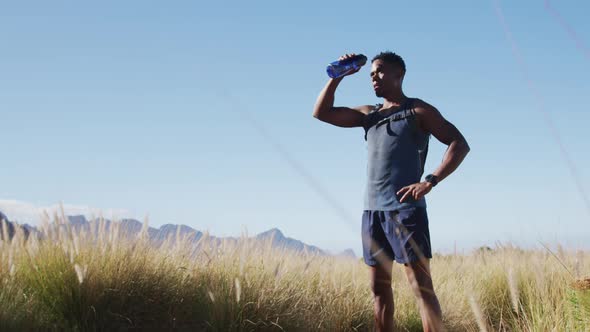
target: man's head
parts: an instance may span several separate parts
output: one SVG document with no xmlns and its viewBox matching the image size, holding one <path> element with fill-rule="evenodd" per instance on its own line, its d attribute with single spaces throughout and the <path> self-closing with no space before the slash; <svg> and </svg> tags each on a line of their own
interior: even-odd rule
<svg viewBox="0 0 590 332">
<path fill-rule="evenodd" d="M 388 52 L 382 52 L 374 57 L 372 60 L 371 75 L 372 84 L 377 97 L 383 97 L 392 92 L 401 92 L 402 84 L 406 69 L 404 60 L 398 55 L 392 52 L 386 51 Z"/>
</svg>

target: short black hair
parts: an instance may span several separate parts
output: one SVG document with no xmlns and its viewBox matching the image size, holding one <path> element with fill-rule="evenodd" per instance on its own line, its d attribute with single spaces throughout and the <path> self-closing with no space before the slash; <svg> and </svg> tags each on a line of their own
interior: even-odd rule
<svg viewBox="0 0 590 332">
<path fill-rule="evenodd" d="M 405 74 L 406 68 L 405 63 L 401 56 L 393 52 L 387 51 L 380 53 L 374 57 L 373 58 L 371 62 L 373 62 L 376 60 L 381 60 L 387 63 L 388 63 L 399 66 Z"/>
</svg>

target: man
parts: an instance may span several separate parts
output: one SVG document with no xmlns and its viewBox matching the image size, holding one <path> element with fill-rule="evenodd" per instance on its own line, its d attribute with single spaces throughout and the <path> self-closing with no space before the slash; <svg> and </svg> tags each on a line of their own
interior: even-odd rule
<svg viewBox="0 0 590 332">
<path fill-rule="evenodd" d="M 375 323 L 377 331 L 391 331 L 393 327 L 393 297 L 391 283 L 392 261 L 403 264 L 410 285 L 418 301 L 424 331 L 442 331 L 442 316 L 440 306 L 432 284 L 429 261 L 432 257 L 425 198 L 427 194 L 457 168 L 470 150 L 466 140 L 456 127 L 445 119 L 435 107 L 419 99 L 407 97 L 401 88 L 406 69 L 403 59 L 393 52 L 383 52 L 372 59 L 370 76 L 376 96 L 384 99 L 382 104 L 353 107 L 333 107 L 336 88 L 345 76 L 352 75 L 361 69 L 352 70 L 340 78 L 330 79 L 318 97 L 313 114 L 315 118 L 339 127 L 364 127 L 368 150 L 367 181 L 365 193 L 362 227 L 362 236 L 364 261 L 370 268 L 371 287 L 374 295 L 375 307 Z M 448 147 L 440 166 L 422 180 L 430 133 Z M 350 59 L 356 54 L 346 54 L 338 60 Z"/>
</svg>

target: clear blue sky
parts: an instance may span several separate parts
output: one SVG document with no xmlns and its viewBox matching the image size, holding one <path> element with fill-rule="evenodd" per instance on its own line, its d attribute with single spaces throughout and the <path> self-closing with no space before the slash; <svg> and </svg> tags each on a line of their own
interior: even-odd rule
<svg viewBox="0 0 590 332">
<path fill-rule="evenodd" d="M 493 1 L 415 2 L 379 1 L 369 5 L 357 1 L 308 2 L 110 1 L 83 4 L 71 1 L 3 2 L 0 6 L 0 92 L 2 171 L 0 175 L 0 198 L 42 207 L 58 203 L 126 211 L 127 216 L 140 219 L 149 214 L 152 226 L 178 222 L 219 235 L 239 235 L 244 226 L 253 234 L 277 226 L 287 235 L 330 250 L 360 249 L 360 221 L 367 152 L 361 128 L 341 129 L 318 121 L 310 116 L 318 94 L 327 81 L 324 66 L 346 52 L 374 55 L 387 49 L 403 55 L 408 68 L 404 84 L 406 94 L 432 103 L 465 134 L 473 150 L 458 171 L 427 195 L 434 250 L 465 249 L 507 241 L 533 246 L 538 240 L 574 246 L 590 241 L 590 214 L 576 186 L 576 180 L 590 195 L 589 114 L 586 100 L 589 92 L 590 3 L 586 1 L 556 1 L 552 5 L 563 21 L 558 20 L 540 1 L 499 2 L 525 65 L 521 66 L 504 31 Z M 336 105 L 352 106 L 381 102 L 372 91 L 367 67 L 343 81 L 336 95 Z M 574 180 L 541 111 L 548 112 L 580 176 Z M 445 147 L 433 139 L 426 172 L 434 170 L 443 156 Z M 540 98 L 526 84 L 525 68 Z M 342 209 L 338 210 L 325 199 L 326 195 Z"/>
</svg>

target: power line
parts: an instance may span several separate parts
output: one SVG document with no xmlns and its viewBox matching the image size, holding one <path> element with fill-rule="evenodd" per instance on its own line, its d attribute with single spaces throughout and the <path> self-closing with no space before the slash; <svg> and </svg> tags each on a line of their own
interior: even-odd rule
<svg viewBox="0 0 590 332">
<path fill-rule="evenodd" d="M 574 41 L 577 48 L 585 55 L 586 59 L 590 60 L 590 51 L 573 28 L 572 28 L 560 14 L 552 5 L 549 0 L 545 0 L 544 5 L 545 3 L 545 8 L 551 15 L 555 19 Z"/>
<path fill-rule="evenodd" d="M 590 201 L 583 186 L 581 177 L 574 162 L 570 156 L 561 138 L 561 136 L 550 115 L 545 107 L 546 103 L 536 87 L 534 80 L 530 77 L 528 67 L 526 62 L 507 22 L 503 13 L 499 0 L 494 0 L 496 14 L 504 31 L 506 38 L 510 44 L 512 49 L 512 53 L 522 73 L 530 91 L 538 105 L 537 109 L 541 113 L 552 136 L 559 148 L 562 159 L 566 162 L 567 167 L 580 195 L 584 202 L 588 213 L 590 216 Z"/>
<path fill-rule="evenodd" d="M 232 111 L 244 119 L 258 134 L 264 138 L 266 142 L 270 144 L 274 151 L 304 180 L 306 184 L 328 204 L 337 216 L 351 224 L 357 225 L 356 219 L 351 216 L 346 210 L 308 169 L 303 164 L 294 158 L 288 150 L 258 121 L 254 117 L 247 109 L 244 104 L 235 97 L 227 92 L 223 92 L 224 97 L 231 101 L 235 105 L 240 105 L 240 112 L 232 108 Z"/>
</svg>

